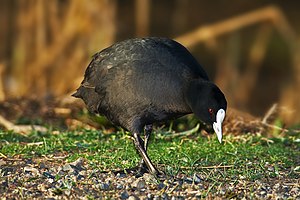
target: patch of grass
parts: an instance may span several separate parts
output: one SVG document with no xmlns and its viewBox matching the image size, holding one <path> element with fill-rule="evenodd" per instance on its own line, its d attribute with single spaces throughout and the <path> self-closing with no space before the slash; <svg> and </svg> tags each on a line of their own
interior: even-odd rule
<svg viewBox="0 0 300 200">
<path fill-rule="evenodd" d="M 160 170 L 164 171 L 170 175 L 175 175 L 180 172 L 190 175 L 196 173 L 201 174 L 206 180 L 214 182 L 218 185 L 225 180 L 233 181 L 237 179 L 258 180 L 279 177 L 284 173 L 291 177 L 299 177 L 299 171 L 297 174 L 294 169 L 300 165 L 300 150 L 299 135 L 288 136 L 283 138 L 265 138 L 259 135 L 248 135 L 239 136 L 225 136 L 222 144 L 220 145 L 215 136 L 206 138 L 202 136 L 190 138 L 177 138 L 167 141 L 162 137 L 155 137 L 151 138 L 148 152 L 150 157 Z M 64 155 L 69 162 L 73 161 L 81 157 L 86 158 L 91 166 L 96 169 L 105 170 L 110 170 L 128 168 L 137 165 L 140 159 L 128 134 L 121 132 L 109 134 L 104 134 L 100 131 L 82 130 L 77 131 L 55 132 L 42 133 L 34 132 L 27 136 L 24 136 L 10 132 L 0 131 L 0 157 L 12 157 L 17 155 L 23 157 L 28 158 L 36 156 L 48 156 Z"/>
</svg>

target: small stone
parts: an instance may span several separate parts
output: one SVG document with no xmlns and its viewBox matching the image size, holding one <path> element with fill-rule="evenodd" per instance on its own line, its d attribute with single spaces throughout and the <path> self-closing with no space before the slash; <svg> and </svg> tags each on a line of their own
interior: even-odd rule
<svg viewBox="0 0 300 200">
<path fill-rule="evenodd" d="M 167 193 L 163 193 L 161 196 L 162 199 L 166 200 L 170 199 L 169 198 Z"/>
<path fill-rule="evenodd" d="M 79 175 L 83 176 L 87 176 L 87 171 L 81 171 L 80 170 Z"/>
<path fill-rule="evenodd" d="M 125 188 L 127 190 L 131 190 L 131 188 L 132 190 L 131 185 L 126 185 Z"/>
<path fill-rule="evenodd" d="M 41 174 L 39 172 L 38 169 L 31 167 L 25 166 L 24 168 L 24 172 L 27 173 L 31 172 L 33 176 L 34 175 L 36 176 Z"/>
<path fill-rule="evenodd" d="M 43 174 L 46 178 L 53 179 L 56 177 L 54 176 L 48 172 L 43 172 Z"/>
<path fill-rule="evenodd" d="M 261 190 L 260 195 L 265 195 L 266 193 L 266 191 L 262 191 Z"/>
<path fill-rule="evenodd" d="M 38 184 L 37 187 L 37 189 L 41 191 L 42 192 L 46 192 L 47 191 L 46 186 L 45 184 Z"/>
<path fill-rule="evenodd" d="M 139 198 L 135 196 L 132 195 L 128 197 L 128 200 L 139 200 Z"/>
<path fill-rule="evenodd" d="M 42 162 L 40 163 L 39 164 L 39 168 L 41 169 L 45 169 L 49 168 L 45 165 L 46 164 Z"/>
<path fill-rule="evenodd" d="M 184 182 L 190 184 L 194 183 L 193 182 L 193 179 L 188 177 L 184 177 Z"/>
<path fill-rule="evenodd" d="M 14 168 L 10 167 L 5 167 L 0 169 L 2 169 L 2 172 L 0 172 L 4 175 L 2 176 L 6 176 L 12 174 L 14 172 Z"/>
<path fill-rule="evenodd" d="M 85 177 L 79 174 L 76 176 L 76 180 L 78 181 L 79 180 L 84 180 Z"/>
<path fill-rule="evenodd" d="M 168 194 L 164 192 L 161 196 L 162 199 L 167 200 L 169 199 L 169 195 Z"/>
<path fill-rule="evenodd" d="M 127 191 L 123 191 L 120 196 L 122 200 L 123 199 L 128 199 L 129 195 L 128 195 Z"/>
<path fill-rule="evenodd" d="M 138 179 L 132 183 L 132 186 L 138 189 L 139 190 L 143 189 L 143 187 L 144 189 L 146 184 L 145 180 L 144 180 L 140 178 Z"/>
<path fill-rule="evenodd" d="M 25 163 L 29 165 L 32 164 L 33 164 L 33 163 L 32 159 L 27 159 L 26 158 Z"/>
<path fill-rule="evenodd" d="M 117 173 L 116 178 L 125 178 L 126 176 L 126 174 L 124 173 Z"/>
<path fill-rule="evenodd" d="M 121 184 L 117 184 L 116 189 L 120 190 L 123 189 L 123 185 Z"/>
<path fill-rule="evenodd" d="M 182 186 L 184 181 L 181 179 L 179 179 L 175 181 L 175 184 L 179 184 L 177 185 Z"/>
<path fill-rule="evenodd" d="M 54 181 L 54 179 L 48 179 L 46 180 L 50 183 L 53 183 Z"/>
<path fill-rule="evenodd" d="M 300 189 L 296 187 L 293 187 L 290 191 L 291 194 L 300 194 Z"/>
<path fill-rule="evenodd" d="M 149 199 L 153 199 L 153 194 L 149 193 L 147 195 L 148 200 Z"/>
<path fill-rule="evenodd" d="M 46 200 L 55 200 L 55 198 L 49 197 L 47 198 L 44 199 Z"/>
<path fill-rule="evenodd" d="M 157 195 L 155 195 L 153 199 L 154 200 L 160 200 L 160 197 Z"/>
<path fill-rule="evenodd" d="M 59 170 L 57 174 L 61 176 L 63 176 L 67 173 L 65 171 L 61 170 Z"/>
<path fill-rule="evenodd" d="M 158 190 L 160 190 L 164 188 L 165 186 L 166 185 L 162 182 L 160 182 L 157 187 L 158 187 Z"/>
<path fill-rule="evenodd" d="M 79 175 L 79 171 L 75 169 L 72 171 L 72 174 L 76 176 Z"/>
<path fill-rule="evenodd" d="M 80 171 L 85 170 L 84 165 L 83 167 L 84 161 L 84 159 L 82 158 L 78 158 L 77 160 L 69 164 L 71 165 L 75 168 Z"/>
<path fill-rule="evenodd" d="M 8 188 L 8 181 L 7 180 L 3 180 L 0 184 L 2 188 Z"/>
<path fill-rule="evenodd" d="M 65 164 L 64 166 L 63 164 L 62 170 L 65 171 L 73 172 L 74 170 L 70 164 Z"/>
<path fill-rule="evenodd" d="M 185 199 L 184 196 L 177 196 L 177 198 L 176 196 L 177 200 L 184 200 Z"/>
<path fill-rule="evenodd" d="M 70 196 L 71 192 L 71 190 L 65 190 L 64 193 L 68 196 Z"/>
<path fill-rule="evenodd" d="M 153 184 L 158 184 L 158 180 L 154 177 L 156 176 L 151 175 L 153 174 L 146 173 L 143 175 L 143 179 L 148 183 Z"/>
<path fill-rule="evenodd" d="M 109 184 L 105 183 L 101 183 L 100 186 L 99 186 L 101 190 L 108 190 L 109 188 Z"/>
<path fill-rule="evenodd" d="M 274 167 L 272 166 L 268 166 L 267 170 L 270 172 L 273 172 L 274 171 Z"/>
<path fill-rule="evenodd" d="M 6 165 L 6 161 L 5 161 L 1 159 L 0 162 L 0 166 Z"/>
<path fill-rule="evenodd" d="M 193 182 L 196 184 L 200 183 L 201 182 L 201 178 L 196 174 L 194 174 L 193 178 Z"/>
</svg>

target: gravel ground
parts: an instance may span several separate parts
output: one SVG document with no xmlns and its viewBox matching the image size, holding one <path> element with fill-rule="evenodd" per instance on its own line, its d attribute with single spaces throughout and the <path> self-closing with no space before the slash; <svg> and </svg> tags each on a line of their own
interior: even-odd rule
<svg viewBox="0 0 300 200">
<path fill-rule="evenodd" d="M 183 174 L 179 174 L 175 177 L 167 176 L 158 179 L 147 173 L 138 178 L 129 174 L 123 174 L 103 173 L 90 167 L 85 159 L 79 159 L 71 163 L 65 163 L 63 155 L 60 157 L 27 159 L 19 158 L 0 158 L 0 191 L 1 199 L 17 199 L 21 198 L 30 199 L 92 199 L 96 198 L 119 199 L 187 199 L 204 198 L 213 199 L 217 198 L 226 199 L 251 199 L 300 199 L 300 181 L 297 179 L 290 179 L 283 176 L 274 179 L 250 181 L 240 177 L 235 180 L 222 181 L 222 183 L 217 181 L 213 182 L 200 174 L 195 174 L 189 177 Z"/>
</svg>

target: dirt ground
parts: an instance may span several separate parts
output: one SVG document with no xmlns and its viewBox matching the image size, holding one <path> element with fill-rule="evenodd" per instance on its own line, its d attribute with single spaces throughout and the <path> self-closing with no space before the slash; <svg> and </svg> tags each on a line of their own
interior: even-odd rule
<svg viewBox="0 0 300 200">
<path fill-rule="evenodd" d="M 18 156 L 11 158 L 0 158 L 1 173 L 0 182 L 0 192 L 3 199 L 17 199 L 21 198 L 30 199 L 34 198 L 43 199 L 91 199 L 95 198 L 120 199 L 183 199 L 202 198 L 213 199 L 217 198 L 226 199 L 247 199 L 251 198 L 258 199 L 300 199 L 300 180 L 291 179 L 287 178 L 288 171 L 277 178 L 273 178 L 253 181 L 243 179 L 243 177 L 238 177 L 234 180 L 224 180 L 222 182 L 214 182 L 210 180 L 203 174 L 195 174 L 189 177 L 183 174 L 179 174 L 175 177 L 165 175 L 157 179 L 153 176 L 147 173 L 138 178 L 131 174 L 117 173 L 103 173 L 90 167 L 85 159 L 80 158 L 74 162 L 68 163 L 64 162 L 65 155 L 54 155 L 50 157 L 43 157 L 31 159 L 18 158 Z M 216 173 L 219 169 L 211 169 L 211 173 Z"/>
</svg>

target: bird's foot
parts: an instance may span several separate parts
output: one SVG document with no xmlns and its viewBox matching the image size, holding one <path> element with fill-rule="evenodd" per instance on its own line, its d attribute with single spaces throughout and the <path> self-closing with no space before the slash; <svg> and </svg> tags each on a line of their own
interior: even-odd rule
<svg viewBox="0 0 300 200">
<path fill-rule="evenodd" d="M 120 174 L 126 174 L 124 175 L 130 174 L 135 176 L 136 178 L 141 177 L 146 173 L 148 173 L 154 175 L 156 178 L 161 179 L 165 177 L 166 176 L 164 172 L 161 172 L 156 169 L 155 170 L 154 172 L 151 172 L 148 168 L 144 163 L 139 163 L 141 164 L 135 167 L 125 169 L 121 170 L 113 171 L 113 172 L 115 175 Z"/>
<path fill-rule="evenodd" d="M 146 168 L 140 166 L 136 166 L 136 167 L 129 168 L 121 170 L 113 171 L 113 172 L 115 175 L 120 174 L 127 174 L 136 175 L 134 176 L 139 177 L 143 176 L 144 173 L 149 173 L 147 166 Z"/>
</svg>

